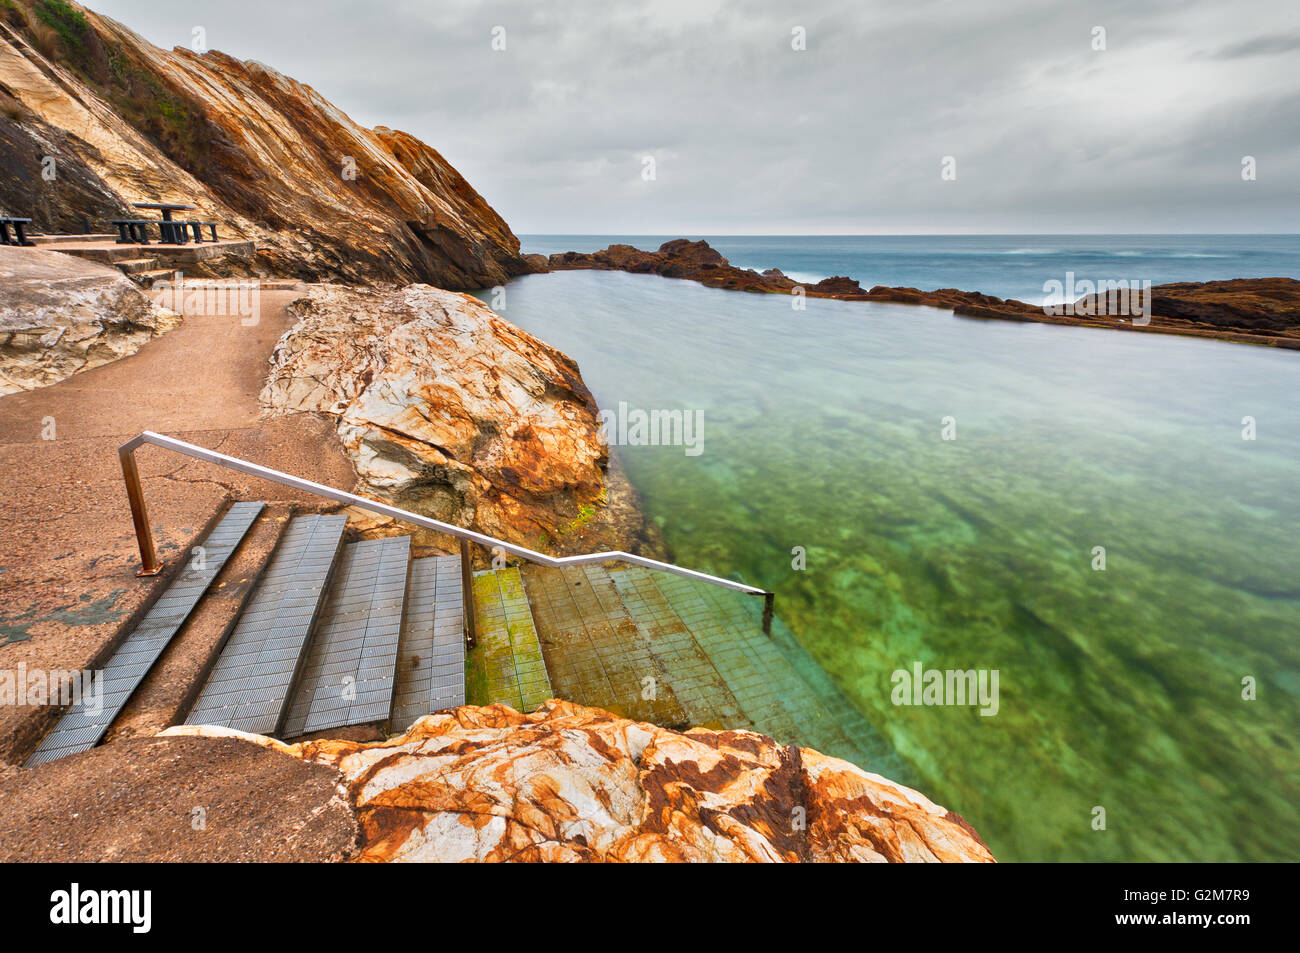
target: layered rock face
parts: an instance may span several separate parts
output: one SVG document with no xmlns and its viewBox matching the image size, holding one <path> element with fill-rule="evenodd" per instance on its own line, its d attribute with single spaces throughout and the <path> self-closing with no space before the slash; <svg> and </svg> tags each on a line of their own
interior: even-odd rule
<svg viewBox="0 0 1300 953">
<path fill-rule="evenodd" d="M 607 502 L 608 449 L 601 440 L 596 405 L 570 358 L 505 321 L 472 296 L 415 285 L 394 292 L 317 286 L 293 306 L 301 321 L 277 344 L 262 402 L 271 413 L 312 412 L 334 416 L 342 444 L 355 463 L 365 492 L 396 505 L 524 545 L 559 551 L 601 549 L 602 531 L 614 517 Z"/>
<path fill-rule="evenodd" d="M 0 8 L 0 142 L 6 146 L 0 165 L 0 208 L 34 218 L 37 228 L 61 232 L 103 228 L 110 217 L 140 217 L 126 206 L 135 201 L 179 202 L 198 206 L 195 217 L 221 222 L 225 236 L 255 239 L 264 272 L 310 280 L 428 282 L 450 288 L 485 288 L 531 270 L 505 222 L 436 151 L 405 133 L 360 127 L 313 89 L 260 64 L 217 53 L 158 49 L 118 23 L 63 0 L 13 0 Z M 42 160 L 54 157 L 57 176 L 44 179 Z"/>
<path fill-rule="evenodd" d="M 0 247 L 0 347 L 0 394 L 33 389 L 57 382 L 73 374 L 132 354 L 154 337 L 175 327 L 181 319 L 173 312 L 157 307 L 118 270 L 65 255 L 28 248 Z"/>
<path fill-rule="evenodd" d="M 604 711 L 552 700 L 528 716 L 503 706 L 465 707 L 423 717 L 403 734 L 385 742 L 311 741 L 294 745 L 224 729 L 188 726 L 169 729 L 162 735 L 238 736 L 307 762 L 332 766 L 341 773 L 361 831 L 358 861 L 458 861 L 991 862 L 994 858 L 967 822 L 917 792 L 812 750 L 782 745 L 754 732 L 695 729 L 681 733 L 616 717 Z"/>
</svg>

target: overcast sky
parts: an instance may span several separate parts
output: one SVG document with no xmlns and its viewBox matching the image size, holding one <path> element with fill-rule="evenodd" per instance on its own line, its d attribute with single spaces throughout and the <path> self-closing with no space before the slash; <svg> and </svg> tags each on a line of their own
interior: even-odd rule
<svg viewBox="0 0 1300 953">
<path fill-rule="evenodd" d="M 802 4 L 738 0 L 482 2 L 221 0 L 92 0 L 86 5 L 126 24 L 156 44 L 189 46 L 194 26 L 204 27 L 209 48 L 260 61 L 310 84 L 361 123 L 403 129 L 434 145 L 520 233 L 683 234 L 1300 231 L 1300 4 L 1295 0 L 849 0 Z M 1241 178 L 1244 156 L 1256 159 L 1256 181 Z M 940 178 L 945 155 L 955 158 L 955 181 Z M 806 51 L 792 50 L 793 28 L 806 30 Z M 492 49 L 493 27 L 504 27 L 505 51 Z M 1095 27 L 1105 28 L 1105 50 L 1093 50 Z M 645 156 L 654 156 L 655 179 L 643 179 Z"/>
</svg>

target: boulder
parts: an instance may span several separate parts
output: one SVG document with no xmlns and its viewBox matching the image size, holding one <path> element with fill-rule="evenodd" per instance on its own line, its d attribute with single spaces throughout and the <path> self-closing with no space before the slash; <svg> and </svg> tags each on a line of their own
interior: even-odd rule
<svg viewBox="0 0 1300 953">
<path fill-rule="evenodd" d="M 830 296 L 860 295 L 864 293 L 858 281 L 846 276 L 833 276 L 821 280 L 812 286 L 812 290 Z"/>
<path fill-rule="evenodd" d="M 157 306 L 117 269 L 62 254 L 24 247 L 0 246 L 0 337 L 0 395 L 53 384 L 78 372 L 130 355 L 154 337 L 174 328 L 181 320 L 175 313 Z"/>
<path fill-rule="evenodd" d="M 403 733 L 385 742 L 318 740 L 292 745 L 223 728 L 187 726 L 168 729 L 163 736 L 240 737 L 310 763 L 330 765 L 341 773 L 360 831 L 359 862 L 533 861 L 902 862 L 991 862 L 995 859 L 968 823 L 917 792 L 844 762 L 752 732 L 693 729 L 683 733 L 621 718 L 601 710 L 552 699 L 528 716 L 504 706 L 463 707 L 423 717 Z"/>
<path fill-rule="evenodd" d="M 752 270 L 734 267 L 706 242 L 677 239 L 662 244 L 657 251 L 647 252 L 625 244 L 614 244 L 603 250 L 591 253 L 568 252 L 550 256 L 549 270 L 574 270 L 578 269 L 619 270 L 635 273 L 656 274 L 666 277 L 694 280 L 712 287 L 757 292 L 787 292 L 796 284 L 778 272 L 770 270 L 761 274 Z"/>
<path fill-rule="evenodd" d="M 475 298 L 422 285 L 387 291 L 317 286 L 292 306 L 300 321 L 277 343 L 261 401 L 269 413 L 319 412 L 335 418 L 341 444 L 355 463 L 364 493 L 403 508 L 525 545 L 559 551 L 626 547 L 642 532 L 639 511 L 608 506 L 608 447 L 602 440 L 596 405 L 572 359 L 504 320 Z"/>
</svg>

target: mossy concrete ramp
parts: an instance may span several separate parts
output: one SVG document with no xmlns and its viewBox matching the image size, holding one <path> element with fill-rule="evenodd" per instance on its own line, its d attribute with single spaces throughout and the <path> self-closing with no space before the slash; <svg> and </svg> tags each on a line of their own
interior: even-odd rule
<svg viewBox="0 0 1300 953">
<path fill-rule="evenodd" d="M 466 668 L 466 702 L 476 705 L 504 704 L 523 712 L 531 712 L 553 695 L 551 684 L 521 572 L 517 567 L 477 572 L 473 580 L 476 627 L 474 647 L 468 652 Z"/>
<path fill-rule="evenodd" d="M 809 747 L 860 765 L 874 764 L 889 748 L 779 619 L 773 621 L 771 636 L 763 632 L 760 600 L 706 583 L 625 564 L 557 569 L 528 566 L 523 574 L 533 608 L 540 643 L 556 696 L 675 728 L 752 729 L 785 743 Z"/>
</svg>

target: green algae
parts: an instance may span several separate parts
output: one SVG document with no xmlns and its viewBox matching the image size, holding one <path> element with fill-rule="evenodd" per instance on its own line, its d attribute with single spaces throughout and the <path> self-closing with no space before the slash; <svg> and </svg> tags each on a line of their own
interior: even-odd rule
<svg viewBox="0 0 1300 953">
<path fill-rule="evenodd" d="M 466 703 L 473 705 L 505 704 L 522 712 L 531 712 L 550 697 L 551 692 L 539 640 L 528 609 L 526 594 L 518 568 L 512 568 L 476 573 L 473 580 L 477 641 L 466 657 Z"/>
</svg>

